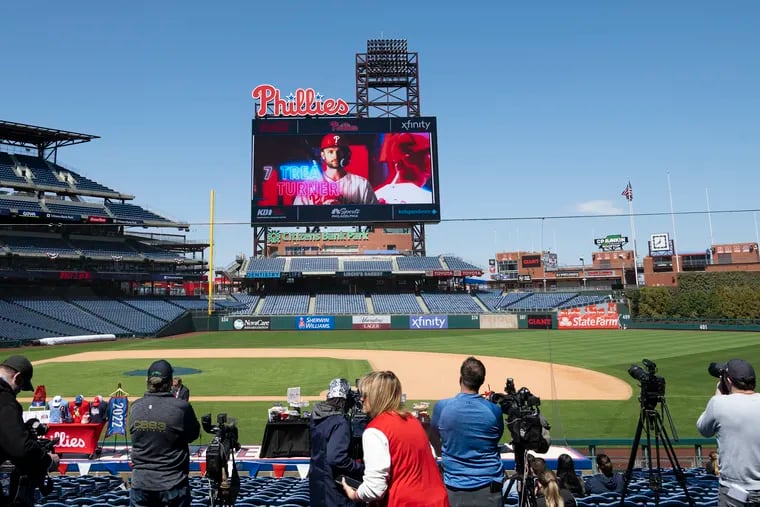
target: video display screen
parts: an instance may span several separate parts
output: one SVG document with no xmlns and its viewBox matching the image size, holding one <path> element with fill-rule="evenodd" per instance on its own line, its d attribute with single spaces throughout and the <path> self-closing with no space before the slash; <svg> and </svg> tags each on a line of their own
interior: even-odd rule
<svg viewBox="0 0 760 507">
<path fill-rule="evenodd" d="M 434 117 L 412 118 L 322 118 L 316 119 L 256 118 L 253 122 L 252 186 L 252 225 L 323 225 L 379 223 L 435 223 L 440 221 L 437 156 L 436 121 Z"/>
</svg>

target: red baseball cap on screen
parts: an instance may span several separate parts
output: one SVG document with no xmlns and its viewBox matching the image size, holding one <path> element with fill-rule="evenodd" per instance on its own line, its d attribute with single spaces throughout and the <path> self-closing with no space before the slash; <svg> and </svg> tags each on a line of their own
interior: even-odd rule
<svg viewBox="0 0 760 507">
<path fill-rule="evenodd" d="M 324 150 L 322 149 L 333 147 L 343 147 L 348 146 L 348 143 L 345 141 L 344 136 L 337 134 L 327 134 L 322 138 L 321 145 L 320 149 Z"/>
</svg>

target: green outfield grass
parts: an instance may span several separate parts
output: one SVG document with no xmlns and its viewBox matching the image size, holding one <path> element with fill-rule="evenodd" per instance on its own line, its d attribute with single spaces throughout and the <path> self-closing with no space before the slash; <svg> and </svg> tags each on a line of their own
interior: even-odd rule
<svg viewBox="0 0 760 507">
<path fill-rule="evenodd" d="M 634 386 L 634 397 L 625 401 L 552 401 L 544 398 L 541 408 L 553 426 L 552 438 L 632 438 L 638 415 L 638 383 L 627 374 L 628 366 L 645 358 L 655 361 L 667 382 L 666 398 L 679 433 L 684 437 L 696 437 L 695 421 L 714 390 L 715 380 L 707 374 L 707 363 L 741 357 L 760 367 L 760 333 L 639 330 L 614 331 L 542 331 L 447 330 L 439 331 L 230 332 L 197 334 L 177 338 L 120 340 L 106 343 L 27 348 L 19 350 L 33 360 L 37 360 L 94 350 L 151 350 L 173 348 L 247 348 L 270 347 L 372 349 L 441 352 L 522 358 L 577 366 L 604 372 L 622 379 Z M 183 376 L 193 395 L 283 395 L 287 387 L 301 385 L 303 395 L 318 394 L 333 377 L 357 378 L 369 368 L 367 362 L 301 358 L 279 359 L 214 359 L 176 359 L 178 365 L 203 369 L 203 374 Z M 37 365 L 34 382 L 45 384 L 49 396 L 60 393 L 71 396 L 79 392 L 108 395 L 120 381 L 134 399 L 142 393 L 145 378 L 124 376 L 122 372 L 147 368 L 149 361 L 131 359 L 89 363 L 62 363 Z M 239 419 L 241 442 L 260 443 L 270 402 L 242 402 L 220 403 L 194 402 L 197 414 L 225 412 Z M 504 371 L 496 375 L 513 376 L 512 372 Z M 518 382 L 530 388 L 530 381 Z M 443 380 L 431 377 L 431 383 Z M 455 382 L 457 372 L 451 372 Z M 19 353 L 18 349 L 5 353 Z"/>
</svg>

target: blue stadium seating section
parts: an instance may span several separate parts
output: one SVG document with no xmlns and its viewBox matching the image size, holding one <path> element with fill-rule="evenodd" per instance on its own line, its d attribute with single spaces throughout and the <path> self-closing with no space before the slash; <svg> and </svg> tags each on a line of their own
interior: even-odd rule
<svg viewBox="0 0 760 507">
<path fill-rule="evenodd" d="M 74 188 L 81 191 L 89 191 L 107 194 L 119 195 L 119 193 L 112 189 L 91 180 L 69 169 L 52 163 L 49 164 L 54 170 L 67 172 L 73 176 L 74 180 Z"/>
<path fill-rule="evenodd" d="M 83 329 L 87 330 L 89 334 L 114 334 L 118 336 L 130 335 L 134 332 L 104 320 L 98 316 L 88 312 L 66 301 L 50 299 L 22 298 L 18 298 L 11 301 L 26 308 L 42 314 L 54 319 L 59 320 Z"/>
<path fill-rule="evenodd" d="M 436 257 L 425 257 L 403 256 L 401 257 L 397 257 L 397 264 L 400 271 L 419 271 L 442 270 L 444 269 L 440 262 L 440 259 Z"/>
<path fill-rule="evenodd" d="M 499 292 L 480 292 L 475 295 L 490 311 L 497 311 L 497 305 L 502 301 L 503 297 Z"/>
<path fill-rule="evenodd" d="M 46 498 L 38 500 L 36 505 L 48 507 L 78 506 L 103 507 L 129 506 L 129 493 L 120 477 L 114 475 L 100 476 L 82 476 L 64 475 L 53 477 L 53 490 Z M 310 504 L 308 479 L 289 477 L 276 478 L 267 476 L 259 477 L 242 474 L 240 478 L 240 489 L 235 506 L 244 507 L 278 506 L 283 507 L 306 507 Z M 688 491 L 696 507 L 717 507 L 718 478 L 705 475 L 704 470 L 688 469 L 684 471 Z M 655 497 L 648 480 L 647 470 L 635 469 L 628 487 L 625 505 L 635 507 L 651 507 L 655 505 Z M 682 489 L 671 470 L 665 469 L 662 475 L 662 488 L 659 501 L 660 507 L 685 507 L 689 505 Z M 594 494 L 575 499 L 579 507 L 615 507 L 621 504 L 619 493 Z M 193 476 L 190 480 L 191 507 L 208 507 L 209 483 L 205 478 Z M 514 488 L 503 504 L 508 507 L 517 504 Z"/>
<path fill-rule="evenodd" d="M 105 209 L 102 205 L 85 205 L 76 203 L 72 201 L 50 200 L 45 200 L 45 207 L 52 213 L 89 216 L 98 216 L 107 217 L 109 216 Z"/>
<path fill-rule="evenodd" d="M 78 299 L 70 301 L 71 303 L 110 322 L 135 334 L 154 334 L 166 325 L 166 322 L 146 313 L 135 311 L 133 308 L 115 300 L 93 299 Z"/>
<path fill-rule="evenodd" d="M 0 181 L 4 181 L 16 183 L 28 184 L 28 181 L 24 178 L 17 175 L 14 170 L 15 163 L 7 153 L 0 152 Z"/>
<path fill-rule="evenodd" d="M 309 295 L 270 295 L 265 297 L 260 313 L 262 315 L 300 315 L 307 314 L 309 306 Z"/>
<path fill-rule="evenodd" d="M 290 271 L 306 273 L 309 272 L 334 272 L 338 271 L 338 257 L 295 257 L 291 259 L 290 266 Z"/>
<path fill-rule="evenodd" d="M 71 191 L 71 187 L 57 178 L 45 161 L 35 157 L 25 155 L 15 154 L 15 157 L 19 165 L 26 166 L 31 170 L 34 176 L 33 181 L 34 185 L 51 187 L 64 190 Z"/>
<path fill-rule="evenodd" d="M 131 299 L 126 299 L 122 301 L 124 304 L 160 319 L 165 322 L 172 321 L 185 313 L 185 309 L 164 300 L 154 299 L 142 299 L 135 298 Z"/>
<path fill-rule="evenodd" d="M 424 293 L 420 295 L 431 313 L 483 313 L 483 310 L 469 294 L 428 294 Z"/>
<path fill-rule="evenodd" d="M 414 314 L 423 313 L 414 294 L 371 294 L 371 300 L 375 314 Z"/>
<path fill-rule="evenodd" d="M 170 220 L 147 210 L 137 205 L 107 202 L 105 205 L 114 217 L 127 220 L 143 221 L 150 222 L 171 222 Z"/>
<path fill-rule="evenodd" d="M 368 260 L 364 261 L 358 260 L 345 260 L 343 263 L 343 271 L 374 271 L 389 272 L 393 271 L 393 264 L 391 260 Z"/>
<path fill-rule="evenodd" d="M 575 297 L 578 293 L 532 293 L 529 297 L 523 298 L 506 307 L 510 310 L 547 310 L 556 308 Z"/>
<path fill-rule="evenodd" d="M 232 294 L 232 298 L 243 306 L 242 308 L 232 313 L 236 315 L 252 315 L 254 312 L 261 298 L 257 295 L 252 295 L 244 293 L 236 293 Z"/>
<path fill-rule="evenodd" d="M 21 211 L 33 211 L 41 213 L 43 212 L 39 201 L 35 200 L 17 199 L 0 197 L 0 207 L 4 208 L 17 209 Z"/>
<path fill-rule="evenodd" d="M 285 269 L 286 259 L 281 257 L 275 258 L 250 258 L 247 273 L 267 272 L 281 272 Z"/>
<path fill-rule="evenodd" d="M 140 255 L 129 247 L 128 244 L 122 241 L 102 241 L 79 239 L 71 239 L 70 243 L 85 256 L 95 258 L 106 258 L 121 257 L 126 260 L 141 260 Z"/>
<path fill-rule="evenodd" d="M 65 323 L 61 321 L 30 310 L 24 307 L 5 300 L 0 300 L 0 318 L 27 327 L 25 328 L 16 328 L 17 334 L 7 334 L 0 330 L 0 336 L 10 339 L 16 339 L 27 340 L 47 337 L 64 336 L 71 336 L 91 334 L 90 331 L 80 327 Z"/>
<path fill-rule="evenodd" d="M 497 310 L 509 308 L 512 305 L 526 298 L 530 297 L 533 293 L 526 293 L 514 292 L 501 296 L 500 300 L 494 304 L 494 308 Z"/>
<path fill-rule="evenodd" d="M 57 254 L 61 256 L 78 257 L 79 255 L 68 242 L 60 238 L 48 237 L 14 236 L 0 236 L 0 243 L 6 244 L 10 249 L 14 253 L 30 255 L 40 255 Z"/>
<path fill-rule="evenodd" d="M 365 295 L 337 294 L 316 294 L 315 314 L 366 314 L 367 310 Z"/>
<path fill-rule="evenodd" d="M 446 256 L 448 257 L 443 257 L 443 260 L 450 270 L 475 270 L 482 271 L 482 269 L 474 265 L 455 257 L 450 257 Z"/>
<path fill-rule="evenodd" d="M 569 308 L 589 305 L 598 304 L 609 300 L 609 295 L 577 295 L 569 300 L 562 303 L 558 308 Z"/>
</svg>

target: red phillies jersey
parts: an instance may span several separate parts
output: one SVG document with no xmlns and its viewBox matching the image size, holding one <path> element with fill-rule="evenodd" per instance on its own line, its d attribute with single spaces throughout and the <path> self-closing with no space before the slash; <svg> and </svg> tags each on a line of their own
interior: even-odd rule
<svg viewBox="0 0 760 507">
<path fill-rule="evenodd" d="M 388 438 L 391 464 L 388 491 L 380 504 L 390 507 L 449 507 L 448 495 L 444 485 L 426 434 L 422 426 L 417 419 L 410 415 L 404 418 L 395 413 L 386 412 L 376 417 L 366 426 L 380 431 Z"/>
</svg>

